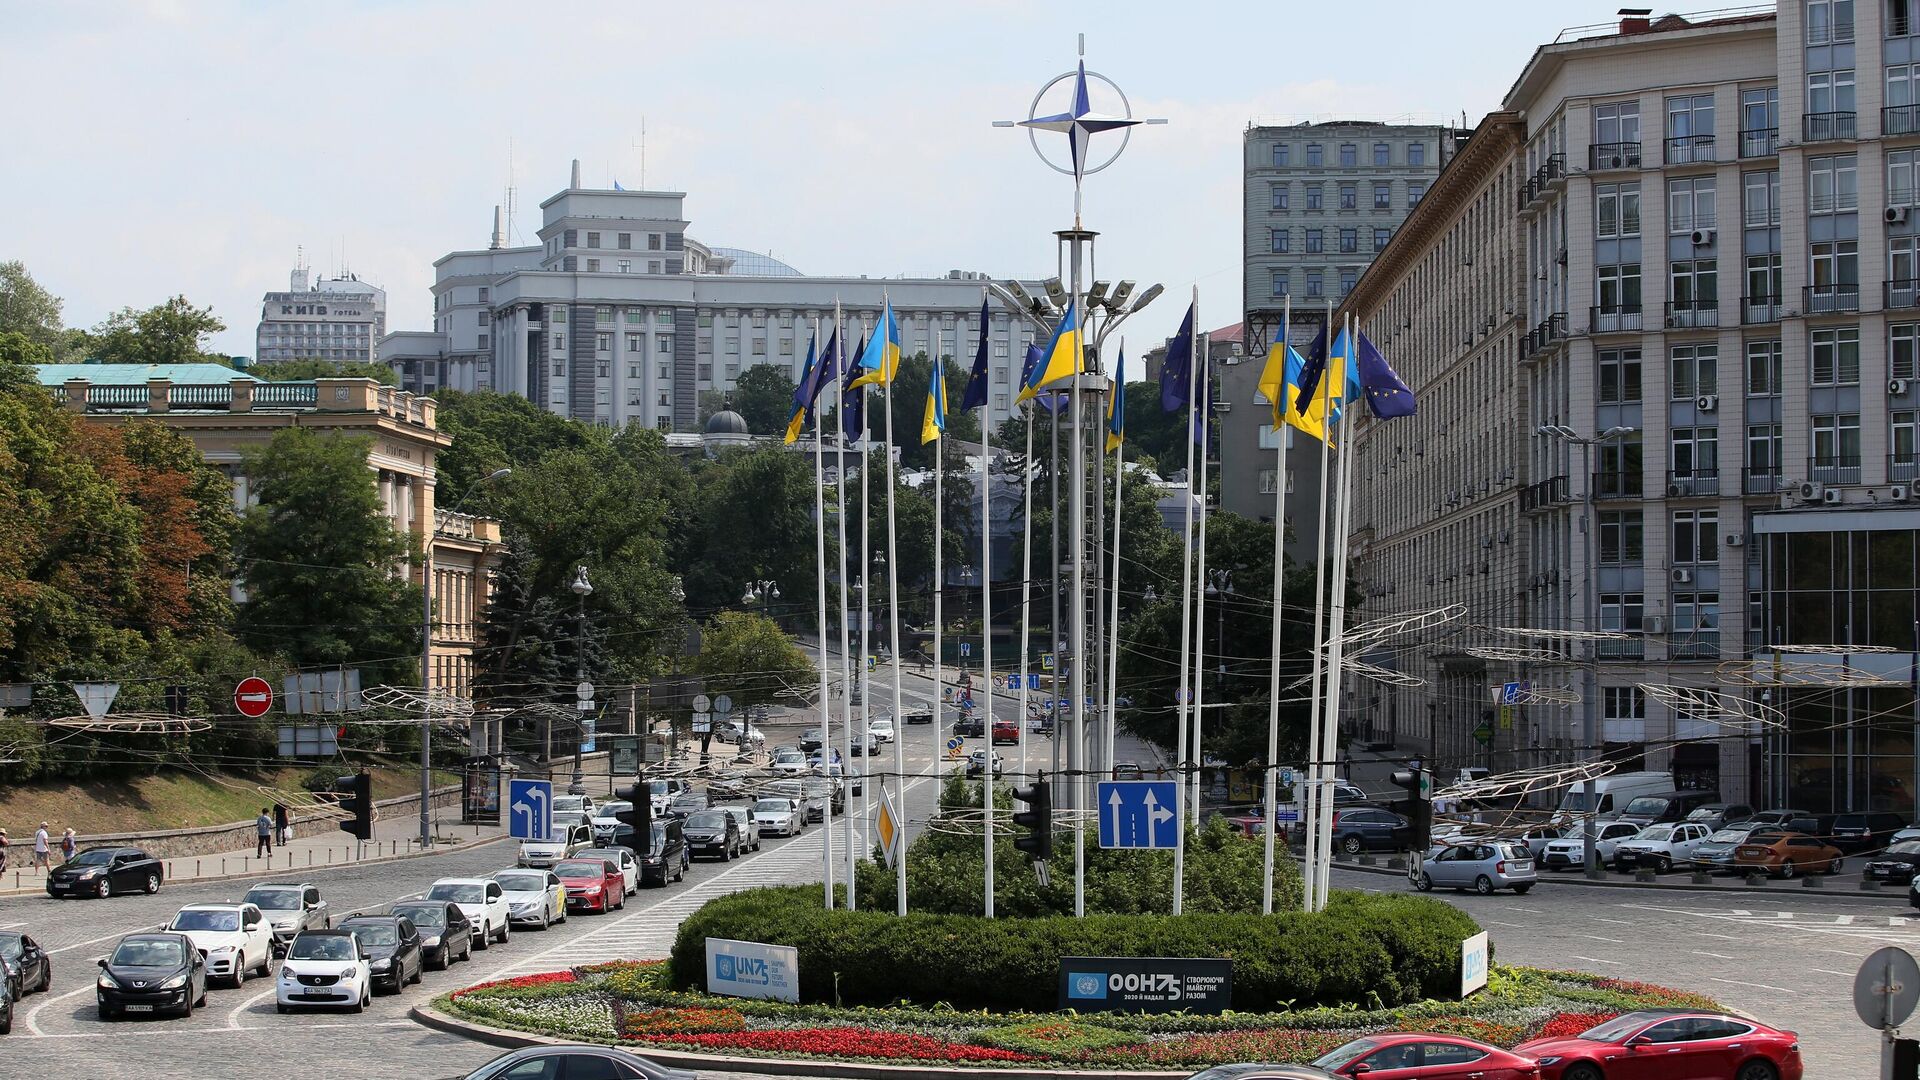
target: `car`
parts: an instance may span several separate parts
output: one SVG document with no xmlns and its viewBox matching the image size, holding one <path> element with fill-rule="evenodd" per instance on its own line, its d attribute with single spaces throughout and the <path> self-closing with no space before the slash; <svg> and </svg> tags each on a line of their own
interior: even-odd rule
<svg viewBox="0 0 1920 1080">
<path fill-rule="evenodd" d="M 837 748 L 822 747 L 812 752 L 809 756 L 809 762 L 812 772 L 823 772 L 829 769 L 838 769 L 845 759 Z"/>
<path fill-rule="evenodd" d="M 1667 791 L 1641 794 L 1629 800 L 1617 816 L 1619 820 L 1637 823 L 1643 826 L 1682 821 L 1696 808 L 1716 802 L 1717 793 L 1702 791 Z"/>
<path fill-rule="evenodd" d="M 371 966 L 354 935 L 340 927 L 328 930 L 308 930 L 294 937 L 281 964 L 275 994 L 276 1011 L 285 1014 L 298 1007 L 331 1006 L 362 1012 L 371 997 Z"/>
<path fill-rule="evenodd" d="M 735 817 L 724 810 L 708 809 L 692 815 L 682 824 L 690 856 L 708 854 L 716 856 L 723 862 L 729 861 L 742 853 L 742 837 Z"/>
<path fill-rule="evenodd" d="M 1541 866 L 1550 869 L 1568 869 L 1585 866 L 1585 843 L 1583 827 L 1576 823 L 1571 834 L 1547 842 L 1538 861 Z M 1597 821 L 1595 831 L 1595 861 L 1603 868 L 1613 863 L 1616 848 L 1619 843 L 1638 835 L 1641 830 L 1641 826 L 1617 821 Z"/>
<path fill-rule="evenodd" d="M 773 796 L 759 799 L 755 802 L 752 813 L 756 830 L 760 837 L 775 834 L 790 838 L 803 828 L 797 801 L 783 796 Z"/>
<path fill-rule="evenodd" d="M 208 982 L 206 961 L 195 944 L 182 933 L 139 933 L 123 936 L 109 955 L 99 960 L 100 973 L 96 981 L 96 1005 L 99 1019 L 110 1020 L 126 1014 L 174 1011 L 189 1017 L 195 1007 L 206 1005 Z"/>
<path fill-rule="evenodd" d="M 383 982 L 396 995 L 408 984 L 419 982 L 423 977 L 425 962 L 422 936 L 415 925 L 405 916 L 383 915 L 367 915 L 348 918 L 338 928 L 351 933 L 368 964 L 369 989 L 377 990 Z"/>
<path fill-rule="evenodd" d="M 594 817 L 589 821 L 588 825 L 592 844 L 602 844 L 608 842 L 616 828 L 620 823 L 617 815 L 632 812 L 635 804 L 626 800 L 614 800 L 597 805 Z"/>
<path fill-rule="evenodd" d="M 1635 837 L 1620 842 L 1615 849 L 1615 865 L 1623 871 L 1637 867 L 1649 867 L 1657 873 L 1663 873 L 1691 863 L 1695 850 L 1711 835 L 1705 824 L 1683 822 L 1648 826 Z"/>
<path fill-rule="evenodd" d="M 1579 834 L 1579 826 L 1575 824 L 1556 825 L 1548 824 L 1527 829 L 1519 839 L 1537 861 L 1542 857 L 1548 844 L 1555 840 L 1562 839 Z"/>
<path fill-rule="evenodd" d="M 954 721 L 953 731 L 955 736 L 961 738 L 985 738 L 986 730 L 984 718 L 976 715 L 963 715 Z"/>
<path fill-rule="evenodd" d="M 1602 1077 L 1724 1077 L 1748 1080 L 1803 1080 L 1803 1067 L 1797 1035 L 1737 1015 L 1666 1009 L 1627 1012 L 1572 1037 L 1534 1039 L 1517 1045 L 1512 1051 L 1539 1064 L 1541 1080 L 1598 1080 Z"/>
<path fill-rule="evenodd" d="M 1194 1074 L 1186 1080 L 1331 1080 L 1335 1075 L 1315 1066 L 1302 1064 L 1256 1063 L 1231 1063 L 1212 1066 Z"/>
<path fill-rule="evenodd" d="M 423 899 L 452 902 L 458 905 L 469 921 L 475 948 L 484 951 L 495 941 L 506 945 L 510 935 L 510 914 L 504 891 L 496 881 L 479 878 L 444 878 L 432 883 Z"/>
<path fill-rule="evenodd" d="M 614 863 L 601 858 L 576 858 L 561 861 L 552 871 L 564 885 L 566 904 L 569 910 L 593 911 L 602 914 L 625 907 L 625 878 Z"/>
<path fill-rule="evenodd" d="M 996 719 L 993 724 L 992 731 L 992 742 L 996 745 L 1009 745 L 1018 743 L 1020 736 L 1019 724 L 1015 721 L 1008 719 Z"/>
<path fill-rule="evenodd" d="M 684 780 L 672 778 L 668 779 L 657 779 L 646 781 L 651 810 L 654 816 L 663 816 L 674 799 L 683 793 L 689 787 Z"/>
<path fill-rule="evenodd" d="M 551 814 L 556 820 L 563 815 L 578 817 L 583 823 L 597 815 L 596 804 L 590 795 L 557 794 L 552 796 Z"/>
<path fill-rule="evenodd" d="M 741 744 L 743 749 L 764 747 L 765 735 L 760 730 L 743 720 L 730 720 L 713 730 L 715 735 L 722 742 Z"/>
<path fill-rule="evenodd" d="M 1899 814 L 1885 812 L 1853 812 L 1836 815 L 1830 830 L 1831 842 L 1849 854 L 1881 849 L 1891 842 L 1891 838 L 1907 824 Z"/>
<path fill-rule="evenodd" d="M 793 802 L 799 815 L 798 824 L 802 830 L 812 821 L 825 819 L 828 803 L 827 792 L 811 784 L 806 777 L 796 778 L 785 778 L 767 783 L 762 787 L 762 794 L 788 798 Z"/>
<path fill-rule="evenodd" d="M 1744 804 L 1716 802 L 1698 806 L 1689 813 L 1685 820 L 1705 825 L 1710 832 L 1751 819 L 1754 809 Z"/>
<path fill-rule="evenodd" d="M 866 728 L 867 733 L 877 742 L 881 744 L 890 744 L 894 742 L 897 736 L 897 730 L 893 718 L 887 715 L 876 715 L 869 718 Z M 928 713 L 929 721 L 932 714 Z"/>
<path fill-rule="evenodd" d="M 1349 855 L 1356 855 L 1369 850 L 1401 850 L 1411 838 L 1410 824 L 1407 818 L 1384 808 L 1364 805 L 1341 807 L 1336 803 L 1336 809 L 1332 816 L 1331 830 L 1334 846 Z"/>
<path fill-rule="evenodd" d="M 490 1061 L 462 1077 L 448 1080 L 560 1080 L 561 1076 L 600 1078 L 604 1080 L 699 1080 L 695 1073 L 665 1067 L 617 1047 L 586 1045 L 538 1045 L 513 1050 Z"/>
<path fill-rule="evenodd" d="M 804 730 L 799 737 L 798 744 L 800 750 L 804 753 L 810 753 L 820 748 L 824 741 L 824 734 L 821 728 L 816 727 Z"/>
<path fill-rule="evenodd" d="M 1759 824 L 1785 827 L 1798 820 L 1814 818 L 1812 812 L 1790 808 L 1771 808 L 1754 813 L 1749 820 Z"/>
<path fill-rule="evenodd" d="M 719 809 L 733 817 L 741 839 L 741 850 L 758 852 L 762 847 L 760 833 L 754 822 L 752 806 L 726 806 Z"/>
<path fill-rule="evenodd" d="M 528 868 L 548 868 L 563 859 L 572 857 L 578 850 L 593 843 L 589 825 L 561 824 L 556 821 L 548 838 L 544 840 L 523 840 L 519 847 L 517 866 Z"/>
<path fill-rule="evenodd" d="M 1920 841 L 1903 841 L 1888 846 L 1885 850 L 1868 861 L 1864 873 L 1865 877 L 1873 880 L 1892 883 L 1910 883 L 1920 867 Z M 0 949 L 4 949 L 4 939 L 0 939 Z"/>
<path fill-rule="evenodd" d="M 988 756 L 991 752 L 991 770 L 995 776 L 1004 774 L 1004 758 L 999 752 L 986 749 L 969 751 L 966 761 L 965 773 L 969 777 L 985 775 L 989 768 Z"/>
<path fill-rule="evenodd" d="M 275 950 L 273 932 L 262 911 L 253 904 L 209 904 L 189 905 L 180 909 L 162 930 L 182 934 L 190 939 L 206 958 L 208 980 L 225 979 L 238 988 L 252 972 L 270 978 Z"/>
<path fill-rule="evenodd" d="M 803 776 L 811 767 L 806 754 L 794 747 L 782 747 L 774 750 L 770 765 L 774 772 L 783 776 Z"/>
<path fill-rule="evenodd" d="M 1138 763 L 1132 762 L 1116 762 L 1112 769 L 1112 778 L 1117 781 L 1135 781 L 1144 779 L 1144 771 Z"/>
<path fill-rule="evenodd" d="M 690 854 L 685 837 L 683 823 L 678 820 L 654 822 L 647 850 L 640 855 L 640 879 L 642 886 L 652 879 L 662 886 L 666 885 L 670 874 L 675 881 L 683 880 L 690 865 Z"/>
<path fill-rule="evenodd" d="M 862 731 L 853 734 L 849 739 L 849 748 L 851 755 L 857 757 L 872 756 L 878 753 L 881 743 L 879 739 L 869 731 Z"/>
<path fill-rule="evenodd" d="M 552 868 L 500 870 L 492 876 L 504 893 L 508 910 L 508 920 L 511 925 L 533 927 L 544 931 L 553 925 L 565 921 L 567 911 L 565 887 Z"/>
<path fill-rule="evenodd" d="M 10 988 L 6 985 L 4 980 L 0 980 L 0 1035 L 11 1034 L 15 1012 L 16 998 Z"/>
<path fill-rule="evenodd" d="M 1920 840 L 1920 828 L 1908 827 L 1897 832 L 1889 839 L 1889 843 L 1895 843 L 1916 840 Z"/>
<path fill-rule="evenodd" d="M 8 981 L 14 983 L 13 1000 L 18 1001 L 28 993 L 48 991 L 51 987 L 52 963 L 50 955 L 29 935 L 16 931 L 0 931 L 0 966 L 8 970 Z"/>
<path fill-rule="evenodd" d="M 613 863 L 622 874 L 626 896 L 637 895 L 639 884 L 640 864 L 638 856 L 628 847 L 616 845 L 584 849 L 577 854 L 576 858 L 600 858 Z"/>
<path fill-rule="evenodd" d="M 445 970 L 456 960 L 471 961 L 473 944 L 470 922 L 458 906 L 447 901 L 406 901 L 391 905 L 388 913 L 408 918 L 420 933 L 424 964 L 430 968 Z"/>
<path fill-rule="evenodd" d="M 1709 873 L 1736 872 L 1736 853 L 1739 846 L 1750 838 L 1758 838 L 1768 834 L 1779 835 L 1787 831 L 1779 827 L 1761 824 L 1751 819 L 1722 828 L 1712 833 L 1695 847 L 1691 860 L 1694 869 Z"/>
<path fill-rule="evenodd" d="M 934 720 L 934 713 L 930 708 L 918 707 L 910 707 L 903 710 L 903 719 L 905 723 L 910 725 L 925 724 L 932 724 Z M 881 721 L 886 721 L 889 729 L 891 729 L 891 720 L 886 717 L 880 717 Z M 892 735 L 884 736 L 883 741 L 892 741 Z"/>
<path fill-rule="evenodd" d="M 259 907 L 269 922 L 273 934 L 276 955 L 280 954 L 296 933 L 308 929 L 323 929 L 331 926 L 330 908 L 317 886 L 307 883 L 268 883 L 253 886 L 243 897 L 243 901 Z"/>
<path fill-rule="evenodd" d="M 669 804 L 667 815 L 684 819 L 694 813 L 709 808 L 712 803 L 705 792 L 691 789 L 684 791 Z"/>
<path fill-rule="evenodd" d="M 71 859 L 53 868 L 47 875 L 44 886 L 49 896 L 90 896 L 106 898 L 116 894 L 133 892 L 156 893 L 164 882 L 164 866 L 142 849 L 131 847 L 96 847 L 79 852 Z"/>
<path fill-rule="evenodd" d="M 1472 888 L 1485 896 L 1503 888 L 1510 888 L 1518 895 L 1525 895 L 1538 880 L 1531 854 L 1523 845 L 1509 840 L 1459 845 L 1425 859 L 1416 886 L 1420 891 L 1428 891 L 1437 887 Z"/>
<path fill-rule="evenodd" d="M 1839 872 L 1842 867 L 1842 854 L 1839 849 L 1817 837 L 1795 832 L 1756 834 L 1741 843 L 1736 850 L 1735 868 L 1747 872 L 1761 871 L 1780 878 L 1791 878 L 1802 872 L 1818 870 L 1830 874 Z"/>
<path fill-rule="evenodd" d="M 1533 1060 L 1481 1042 L 1457 1036 L 1403 1032 L 1379 1032 L 1352 1041 L 1316 1059 L 1312 1065 L 1335 1077 L 1376 1077 L 1380 1080 L 1396 1080 L 1400 1077 L 1437 1080 L 1531 1080 L 1536 1075 Z"/>
<path fill-rule="evenodd" d="M 1345 782 L 1336 782 L 1333 786 L 1334 796 L 1333 800 L 1336 808 L 1343 806 L 1365 804 L 1371 801 L 1364 790 L 1353 784 Z"/>
</svg>

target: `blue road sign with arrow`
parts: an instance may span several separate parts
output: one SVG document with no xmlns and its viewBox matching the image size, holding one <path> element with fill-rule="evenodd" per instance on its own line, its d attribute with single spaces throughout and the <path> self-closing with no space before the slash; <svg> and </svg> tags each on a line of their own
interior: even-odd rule
<svg viewBox="0 0 1920 1080">
<path fill-rule="evenodd" d="M 1176 786 L 1173 781 L 1101 781 L 1098 786 L 1095 804 L 1099 814 L 1099 843 L 1103 849 L 1174 849 L 1177 844 L 1177 828 L 1175 824 Z"/>
<path fill-rule="evenodd" d="M 548 840 L 552 834 L 551 802 L 552 786 L 551 781 L 512 779 L 509 783 L 508 797 L 510 838 L 527 840 Z"/>
</svg>

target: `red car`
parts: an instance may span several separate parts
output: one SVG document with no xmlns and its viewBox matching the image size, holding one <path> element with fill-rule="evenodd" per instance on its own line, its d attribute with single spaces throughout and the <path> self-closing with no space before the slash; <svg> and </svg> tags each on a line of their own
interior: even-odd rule
<svg viewBox="0 0 1920 1080">
<path fill-rule="evenodd" d="M 624 876 L 616 864 L 599 858 L 562 859 L 553 866 L 553 873 L 560 878 L 565 888 L 567 909 L 574 910 L 604 912 L 624 907 L 625 891 Z"/>
<path fill-rule="evenodd" d="M 1019 724 L 1013 720 L 995 720 L 992 729 L 992 742 L 997 745 L 1016 744 L 1019 740 Z"/>
<path fill-rule="evenodd" d="M 1540 1063 L 1542 1080 L 1690 1080 L 1697 1077 L 1723 1077 L 1732 1080 L 1802 1080 L 1803 1068 L 1797 1036 L 1738 1016 L 1680 1010 L 1645 1010 L 1624 1014 L 1574 1037 L 1531 1040 L 1513 1050 Z"/>
<path fill-rule="evenodd" d="M 1334 1077 L 1363 1077 L 1374 1080 L 1538 1080 L 1542 1072 L 1532 1059 L 1463 1037 L 1397 1032 L 1374 1034 L 1354 1040 L 1317 1059 L 1312 1065 Z"/>
</svg>

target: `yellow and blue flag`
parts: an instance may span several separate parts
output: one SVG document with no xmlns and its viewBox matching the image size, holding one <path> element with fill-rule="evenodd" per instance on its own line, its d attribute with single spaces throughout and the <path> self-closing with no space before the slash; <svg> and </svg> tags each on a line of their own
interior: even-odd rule
<svg viewBox="0 0 1920 1080">
<path fill-rule="evenodd" d="M 795 443 L 804 426 L 811 417 L 813 394 L 817 392 L 817 373 L 821 365 L 816 362 L 815 341 L 810 339 L 801 379 L 794 392 L 789 422 L 785 431 L 784 442 L 788 445 Z"/>
<path fill-rule="evenodd" d="M 1328 344 L 1328 333 L 1324 328 L 1310 346 L 1303 361 L 1298 384 L 1289 388 L 1289 410 L 1285 418 L 1287 423 L 1323 441 L 1327 439 L 1330 426 L 1341 418 L 1345 403 L 1359 397 L 1359 383 L 1347 336 L 1343 330 Z"/>
<path fill-rule="evenodd" d="M 1107 435 L 1105 447 L 1106 451 L 1116 451 L 1123 445 L 1125 437 L 1125 405 L 1124 342 L 1122 344 L 1116 364 L 1108 404 L 1106 420 Z"/>
<path fill-rule="evenodd" d="M 1273 345 L 1256 386 L 1258 391 L 1266 397 L 1271 407 L 1272 426 L 1276 431 L 1284 424 L 1290 422 L 1291 405 L 1298 387 L 1305 360 L 1291 345 L 1282 341 Z"/>
<path fill-rule="evenodd" d="M 869 338 L 858 365 L 862 373 L 849 384 L 855 388 L 870 385 L 888 386 L 897 372 L 901 357 L 901 331 L 888 299 L 884 304 L 880 321 Z"/>
<path fill-rule="evenodd" d="M 1076 306 L 1072 302 L 1062 316 L 1049 343 L 1017 397 L 1018 402 L 1030 401 L 1047 385 L 1072 377 L 1078 372 L 1081 358 L 1080 339 Z"/>
<path fill-rule="evenodd" d="M 947 417 L 943 364 L 942 358 L 936 353 L 932 360 L 931 373 L 923 418 L 922 437 L 923 445 L 940 439 L 944 433 Z"/>
</svg>

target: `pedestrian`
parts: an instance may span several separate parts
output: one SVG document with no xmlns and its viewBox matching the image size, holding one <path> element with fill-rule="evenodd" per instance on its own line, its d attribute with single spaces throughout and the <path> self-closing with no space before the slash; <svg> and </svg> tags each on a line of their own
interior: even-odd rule
<svg viewBox="0 0 1920 1080">
<path fill-rule="evenodd" d="M 290 843 L 292 838 L 292 831 L 287 808 L 283 803 L 276 803 L 274 807 L 274 814 L 276 835 L 280 844 L 284 846 Z"/>
<path fill-rule="evenodd" d="M 43 820 L 36 829 L 34 844 L 34 867 L 40 869 L 50 869 L 49 824 Z"/>
<path fill-rule="evenodd" d="M 272 852 L 274 824 L 267 807 L 262 807 L 256 821 L 256 857 L 270 857 Z"/>
<path fill-rule="evenodd" d="M 0 827 L 0 874 L 3 874 L 7 866 L 10 842 L 5 829 Z"/>
<path fill-rule="evenodd" d="M 72 861 L 77 851 L 77 839 L 73 828 L 69 827 L 64 830 L 61 846 L 64 861 Z"/>
</svg>

